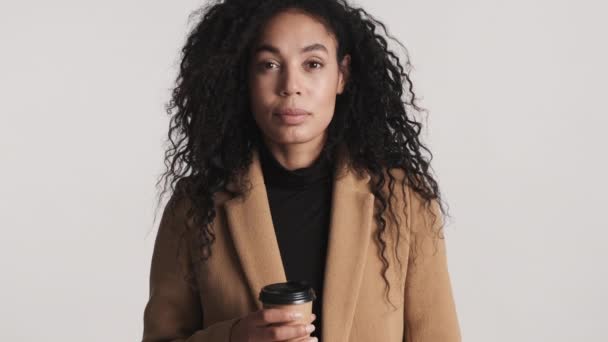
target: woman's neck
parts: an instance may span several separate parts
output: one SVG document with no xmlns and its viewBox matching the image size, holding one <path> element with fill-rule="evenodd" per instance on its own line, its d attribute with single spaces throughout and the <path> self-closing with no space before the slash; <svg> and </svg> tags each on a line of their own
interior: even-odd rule
<svg viewBox="0 0 608 342">
<path fill-rule="evenodd" d="M 268 149 L 279 163 L 287 170 L 294 170 L 309 167 L 319 158 L 325 142 L 325 136 L 318 138 L 309 142 L 300 144 L 277 144 L 266 138 L 263 141 L 266 145 Z"/>
</svg>

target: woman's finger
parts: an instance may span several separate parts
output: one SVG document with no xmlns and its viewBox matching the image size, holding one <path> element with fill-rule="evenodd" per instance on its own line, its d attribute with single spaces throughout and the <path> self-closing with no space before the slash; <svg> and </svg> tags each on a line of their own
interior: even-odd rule
<svg viewBox="0 0 608 342">
<path fill-rule="evenodd" d="M 314 325 L 308 324 L 297 324 L 295 325 L 287 325 L 269 326 L 262 328 L 261 336 L 264 340 L 275 341 L 287 341 L 300 339 L 304 337 L 308 337 L 313 330 L 314 332 Z"/>
<path fill-rule="evenodd" d="M 258 326 L 265 326 L 270 324 L 274 324 L 287 323 L 294 321 L 300 318 L 293 315 L 298 312 L 285 309 L 273 308 L 269 309 L 263 309 L 259 310 L 256 314 L 256 322 Z"/>
</svg>

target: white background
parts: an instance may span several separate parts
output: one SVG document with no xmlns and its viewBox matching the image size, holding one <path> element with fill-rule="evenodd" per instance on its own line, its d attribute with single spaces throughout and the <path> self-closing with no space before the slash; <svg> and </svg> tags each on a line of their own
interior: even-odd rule
<svg viewBox="0 0 608 342">
<path fill-rule="evenodd" d="M 605 219 L 608 165 L 606 154 L 608 55 L 606 14 L 608 7 L 602 0 L 435 1 L 371 0 L 357 2 L 388 25 L 389 32 L 406 44 L 414 67 L 415 90 L 423 98 L 419 104 L 429 110 L 427 139 L 434 153 L 434 167 L 453 216 L 447 228 L 449 264 L 464 342 L 608 341 L 608 248 L 608 225 Z M 158 222 L 155 218 L 155 182 L 162 169 L 163 144 L 169 122 L 164 110 L 188 27 L 187 16 L 200 5 L 200 1 L 1 1 L 0 6 L 0 228 L 0 341 L 135 341 L 141 339 L 143 310 L 148 296 L 149 263 Z"/>
</svg>

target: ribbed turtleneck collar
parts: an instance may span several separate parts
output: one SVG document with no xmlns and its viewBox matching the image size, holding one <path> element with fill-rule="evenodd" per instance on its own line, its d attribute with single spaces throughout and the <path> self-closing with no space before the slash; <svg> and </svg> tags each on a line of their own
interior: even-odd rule
<svg viewBox="0 0 608 342">
<path fill-rule="evenodd" d="M 327 158 L 320 156 L 311 166 L 294 170 L 289 170 L 283 167 L 276 159 L 265 144 L 261 142 L 259 149 L 260 162 L 265 182 L 267 185 L 292 189 L 304 188 L 311 185 L 329 180 L 333 175 L 333 164 Z"/>
</svg>

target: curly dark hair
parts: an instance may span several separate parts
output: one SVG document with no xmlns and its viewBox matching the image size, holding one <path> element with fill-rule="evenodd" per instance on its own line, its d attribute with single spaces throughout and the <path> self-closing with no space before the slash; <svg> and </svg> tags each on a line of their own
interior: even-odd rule
<svg viewBox="0 0 608 342">
<path fill-rule="evenodd" d="M 397 219 L 394 211 L 395 183 L 398 182 L 404 195 L 406 185 L 420 195 L 428 209 L 432 200 L 438 200 L 442 215 L 446 214 L 430 163 L 434 155 L 419 140 L 422 124 L 416 121 L 412 114 L 426 112 L 418 106 L 409 74 L 411 67 L 406 47 L 388 34 L 385 25 L 360 8 L 351 7 L 345 0 L 224 0 L 211 3 L 194 13 L 198 21 L 189 34 L 182 52 L 179 73 L 166 109 L 170 119 L 168 138 L 169 145 L 164 157 L 166 171 L 157 182 L 157 189 L 162 182 L 159 204 L 169 185 L 175 195 L 186 196 L 192 204 L 186 218 L 187 230 L 196 230 L 201 263 L 209 257 L 215 236 L 210 226 L 216 215 L 213 199 L 215 192 L 225 191 L 232 196 L 242 195 L 243 191 L 228 191 L 227 184 L 239 181 L 239 177 L 252 161 L 252 151 L 260 142 L 260 133 L 254 121 L 248 96 L 247 68 L 252 46 L 264 23 L 282 10 L 299 9 L 321 20 L 335 36 L 337 43 L 337 58 L 339 62 L 347 54 L 351 55 L 350 73 L 344 92 L 337 95 L 334 115 L 328 127 L 328 135 L 322 154 L 332 157 L 338 144 L 345 143 L 352 166 L 356 172 L 367 172 L 371 177 L 371 186 L 375 199 L 376 239 L 380 248 L 387 293 L 391 289 L 385 273 L 390 265 L 385 255 L 387 244 L 384 237 L 388 219 Z M 384 36 L 396 41 L 407 53 L 403 67 L 397 54 L 390 50 Z M 398 247 L 400 233 L 398 228 L 395 251 Z M 443 239 L 441 226 L 435 233 Z M 383 32 L 376 32 L 379 26 Z"/>
</svg>

